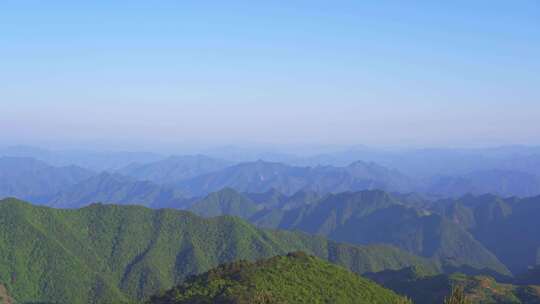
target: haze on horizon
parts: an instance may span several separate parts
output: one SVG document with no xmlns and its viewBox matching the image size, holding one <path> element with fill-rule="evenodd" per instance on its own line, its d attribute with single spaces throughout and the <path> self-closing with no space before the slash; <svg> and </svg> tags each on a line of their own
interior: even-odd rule
<svg viewBox="0 0 540 304">
<path fill-rule="evenodd" d="M 5 144 L 60 145 L 108 145 L 112 147 L 171 147 L 184 144 L 208 146 L 253 143 L 398 146 L 480 146 L 518 144 L 540 145 L 540 3 L 536 1 L 465 1 L 441 2 L 415 1 L 406 6 L 398 1 L 385 0 L 368 3 L 353 1 L 310 1 L 253 3 L 248 1 L 162 1 L 158 3 L 145 1 L 93 1 L 89 3 L 66 1 L 6 1 L 0 5 L 0 111 L 0 143 Z"/>
</svg>

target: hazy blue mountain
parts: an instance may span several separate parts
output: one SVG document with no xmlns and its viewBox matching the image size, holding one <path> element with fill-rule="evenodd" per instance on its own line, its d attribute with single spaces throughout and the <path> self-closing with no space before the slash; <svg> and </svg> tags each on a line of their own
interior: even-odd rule
<svg viewBox="0 0 540 304">
<path fill-rule="evenodd" d="M 298 158 L 290 163 L 294 164 L 311 166 L 324 165 L 343 166 L 357 160 L 377 163 L 389 168 L 395 169 L 409 176 L 416 178 L 426 178 L 440 175 L 459 176 L 475 171 L 496 170 L 506 170 L 523 172 L 540 176 L 540 147 L 530 146 L 502 146 L 504 147 L 469 149 L 453 149 L 449 148 L 425 149 L 378 149 L 367 147 L 355 147 L 337 152 L 327 153 L 302 158 Z"/>
<path fill-rule="evenodd" d="M 270 212 L 282 212 L 299 206 L 303 206 L 317 201 L 322 197 L 318 194 L 312 192 L 300 191 L 291 196 L 287 196 L 273 189 L 263 193 L 241 193 L 231 188 L 226 188 L 212 193 L 203 198 L 197 199 L 192 199 L 192 203 L 189 210 L 199 215 L 207 217 L 226 215 L 238 216 L 247 219 L 253 220 L 253 217 L 265 217 Z"/>
<path fill-rule="evenodd" d="M 132 163 L 143 163 L 156 161 L 163 158 L 161 155 L 155 153 L 139 152 L 112 152 L 96 151 L 74 150 L 50 150 L 33 147 L 23 146 L 14 146 L 0 149 L 0 156 L 23 157 L 28 157 L 43 161 L 54 166 L 63 166 L 74 165 L 95 171 L 114 170 L 124 167 Z"/>
<path fill-rule="evenodd" d="M 265 147 L 239 147 L 230 145 L 228 146 L 224 146 L 207 149 L 202 152 L 205 155 L 215 158 L 228 160 L 240 163 L 243 162 L 253 162 L 262 159 L 271 162 L 281 162 L 288 163 L 299 157 L 292 153 L 282 152 L 275 148 Z"/>
<path fill-rule="evenodd" d="M 212 158 L 202 155 L 187 155 L 185 156 L 172 156 L 165 159 L 154 162 L 143 164 L 134 163 L 117 171 L 117 173 L 135 178 L 141 180 L 146 180 L 161 184 L 170 184 L 177 183 L 181 181 L 220 170 L 229 166 L 233 163 L 224 160 Z"/>
<path fill-rule="evenodd" d="M 463 176 L 455 177 L 448 176 L 433 178 L 422 192 L 439 194 L 448 197 L 458 197 L 467 194 L 485 194 L 490 193 L 505 196 L 517 196 L 524 197 L 538 195 L 540 194 L 540 177 L 531 174 L 516 171 L 498 170 L 489 170 L 485 171 L 478 171 L 467 174 Z"/>
<path fill-rule="evenodd" d="M 293 194 L 288 196 L 282 193 L 275 189 L 270 189 L 269 191 L 260 193 L 243 193 L 243 195 L 247 197 L 257 204 L 262 206 L 267 209 L 275 209 L 286 210 L 291 209 L 309 204 L 316 202 L 321 199 L 324 195 L 315 191 L 301 190 Z"/>
<path fill-rule="evenodd" d="M 281 208 L 284 203 L 290 198 L 274 188 L 273 188 L 265 192 L 251 193 L 243 193 L 243 195 L 251 200 L 255 203 L 259 205 L 265 206 L 267 208 Z"/>
<path fill-rule="evenodd" d="M 337 241 L 355 244 L 373 244 L 380 243 L 391 244 L 408 251 L 426 257 L 433 258 L 449 269 L 458 268 L 466 265 L 479 269 L 486 268 L 504 275 L 509 275 L 508 270 L 499 260 L 464 228 L 454 222 L 434 213 L 409 207 L 402 204 L 392 196 L 382 191 L 363 191 L 328 195 L 319 202 L 287 211 L 269 211 L 263 216 L 257 214 L 250 219 L 260 226 L 291 230 L 298 230 L 313 234 L 321 235 Z"/>
<path fill-rule="evenodd" d="M 94 173 L 88 170 L 76 166 L 54 167 L 43 162 L 31 158 L 13 157 L 0 157 L 0 197 L 17 197 L 23 199 L 29 199 L 37 203 L 42 203 L 60 191 L 81 181 L 90 177 Z"/>
<path fill-rule="evenodd" d="M 134 204 L 157 208 L 171 207 L 172 208 L 184 208 L 185 201 L 180 191 L 164 186 L 158 185 L 148 181 L 139 181 L 117 174 L 103 172 L 80 182 L 62 191 L 47 201 L 47 205 L 59 208 L 79 208 L 96 202 L 100 202 L 120 204 Z"/>
<path fill-rule="evenodd" d="M 349 192 L 327 195 L 315 202 L 304 204 L 297 208 L 286 210 L 279 207 L 263 206 L 258 205 L 248 198 L 230 188 L 210 195 L 205 199 L 192 205 L 192 209 L 199 214 L 207 216 L 230 215 L 240 216 L 261 227 L 303 231 L 312 234 L 321 235 L 337 241 L 355 244 L 391 244 L 412 253 L 433 259 L 441 264 L 445 269 L 456 270 L 464 266 L 471 267 L 479 272 L 496 273 L 500 275 L 509 275 L 509 270 L 464 227 L 438 214 L 404 205 L 399 200 L 385 192 L 377 190 L 373 191 Z"/>
<path fill-rule="evenodd" d="M 406 177 L 395 171 L 390 170 L 372 163 L 355 162 L 346 167 L 319 166 L 315 167 L 300 167 L 290 166 L 280 163 L 257 161 L 258 162 L 243 163 L 212 173 L 188 180 L 180 184 L 183 190 L 197 196 L 229 187 L 241 192 L 264 192 L 274 189 L 284 194 L 289 195 L 301 190 L 312 191 L 323 193 L 370 189 L 386 189 L 396 191 L 404 191 L 412 188 L 412 182 Z"/>
<path fill-rule="evenodd" d="M 201 216 L 207 217 L 211 217 L 225 215 L 231 215 L 241 217 L 247 219 L 249 218 L 258 211 L 265 207 L 261 204 L 257 204 L 247 197 L 234 190 L 229 188 L 226 188 L 210 194 L 204 198 L 195 202 L 190 208 L 189 210 Z"/>
<path fill-rule="evenodd" d="M 440 201 L 433 203 L 433 209 L 461 226 L 466 227 L 485 247 L 498 256 L 505 265 L 517 275 L 540 263 L 540 196 L 520 199 L 516 198 L 503 198 L 493 195 L 474 196 L 469 195 L 455 200 Z"/>
</svg>

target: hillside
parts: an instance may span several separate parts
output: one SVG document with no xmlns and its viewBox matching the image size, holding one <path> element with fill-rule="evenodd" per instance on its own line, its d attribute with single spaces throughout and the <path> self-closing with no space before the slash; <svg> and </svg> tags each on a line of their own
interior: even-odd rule
<svg viewBox="0 0 540 304">
<path fill-rule="evenodd" d="M 405 191 L 412 188 L 412 182 L 406 177 L 397 172 L 372 163 L 355 162 L 345 167 L 320 166 L 314 167 L 297 167 L 279 163 L 259 161 L 238 164 L 213 173 L 204 175 L 179 183 L 182 188 L 187 193 L 197 196 L 220 190 L 224 188 L 232 188 L 240 192 L 264 192 L 274 189 L 284 194 L 290 195 L 301 190 L 315 191 L 321 193 L 348 191 L 371 189 L 385 189 L 395 191 Z"/>
<path fill-rule="evenodd" d="M 117 173 L 135 178 L 139 180 L 147 180 L 159 184 L 171 184 L 220 170 L 232 165 L 232 163 L 224 160 L 212 158 L 202 155 L 187 155 L 183 156 L 173 156 L 154 162 L 142 164 L 131 164 L 117 171 Z"/>
<path fill-rule="evenodd" d="M 376 190 L 372 191 L 347 192 L 327 195 L 315 202 L 305 204 L 297 208 L 285 210 L 279 208 L 266 208 L 256 212 L 256 205 L 240 194 L 227 190 L 228 205 L 243 205 L 243 208 L 222 208 L 218 201 L 204 200 L 193 205 L 193 209 L 204 215 L 201 210 L 214 210 L 213 215 L 227 214 L 241 216 L 262 227 L 301 231 L 326 237 L 336 241 L 360 245 L 373 244 L 391 244 L 414 254 L 433 259 L 448 271 L 461 270 L 472 274 L 485 273 L 493 275 L 510 275 L 509 270 L 464 227 L 438 214 L 407 206 L 388 193 Z"/>
<path fill-rule="evenodd" d="M 188 212 L 164 209 L 154 210 L 138 206 L 127 206 L 95 204 L 84 208 L 67 210 L 38 207 L 14 199 L 0 200 L 0 277 L 10 296 L 19 302 L 52 301 L 56 303 L 120 303 L 134 299 L 144 299 L 160 290 L 170 288 L 189 275 L 200 273 L 220 264 L 241 259 L 254 260 L 301 250 L 347 268 L 356 273 L 375 272 L 417 265 L 435 269 L 432 264 L 423 259 L 388 246 L 356 246 L 341 244 L 318 237 L 294 232 L 261 230 L 237 218 L 228 217 L 202 218 Z"/>
<path fill-rule="evenodd" d="M 523 273 L 540 262 L 540 220 L 540 196 L 520 199 L 516 198 L 503 198 L 493 195 L 472 196 L 470 195 L 454 200 L 439 201 L 433 203 L 433 210 L 445 216 L 454 222 L 467 228 L 475 238 L 498 257 L 515 274 Z"/>
<path fill-rule="evenodd" d="M 263 208 L 263 204 L 257 204 L 234 190 L 229 188 L 227 188 L 220 191 L 212 193 L 200 200 L 194 203 L 190 208 L 191 211 L 201 216 L 210 217 L 224 215 L 232 215 L 244 218 L 249 218 L 262 208 Z"/>
<path fill-rule="evenodd" d="M 0 157 L 0 198 L 9 197 L 16 197 L 26 199 L 30 199 L 37 203 L 45 202 L 58 192 L 81 181 L 90 177 L 94 172 L 76 166 L 56 167 L 51 166 L 45 163 L 31 158 L 15 157 Z"/>
<path fill-rule="evenodd" d="M 347 270 L 301 252 L 297 252 L 254 262 L 240 261 L 220 266 L 200 275 L 191 277 L 180 285 L 158 296 L 152 297 L 148 304 L 218 303 L 336 303 L 345 304 L 350 303 L 383 304 L 402 303 L 403 298 L 386 289 Z"/>
<path fill-rule="evenodd" d="M 178 190 L 164 186 L 161 186 L 148 181 L 139 181 L 117 174 L 113 174 L 104 172 L 84 180 L 59 192 L 47 201 L 47 206 L 59 208 L 80 208 L 96 202 L 123 204 L 135 204 L 155 208 L 173 207 L 178 208 L 182 208 L 184 203 L 184 198 Z"/>
<path fill-rule="evenodd" d="M 427 273 L 416 267 L 413 267 L 395 271 L 390 270 L 377 273 L 366 274 L 367 277 L 397 293 L 405 295 L 412 299 L 415 304 L 422 304 L 443 303 L 444 298 L 449 296 L 454 286 L 462 286 L 468 300 L 475 304 L 535 304 L 540 303 L 540 286 L 513 285 L 500 283 L 488 276 L 467 276 L 458 273 L 451 275 L 441 274 L 435 275 Z"/>
</svg>

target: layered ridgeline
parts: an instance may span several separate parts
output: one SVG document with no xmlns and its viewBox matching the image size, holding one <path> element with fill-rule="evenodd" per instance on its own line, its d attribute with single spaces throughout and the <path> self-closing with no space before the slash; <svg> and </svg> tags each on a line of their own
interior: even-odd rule
<svg viewBox="0 0 540 304">
<path fill-rule="evenodd" d="M 0 157 L 0 198 L 15 197 L 36 203 L 61 208 L 78 208 L 96 202 L 113 202 L 119 204 L 129 203 L 142 205 L 155 208 L 170 207 L 181 208 L 187 201 L 177 189 L 147 181 L 143 181 L 120 175 L 106 172 L 96 173 L 76 166 L 56 167 L 47 164 L 30 158 L 8 157 Z"/>
<path fill-rule="evenodd" d="M 356 162 L 346 167 L 297 167 L 284 164 L 260 161 L 233 165 L 225 161 L 198 155 L 194 156 L 171 157 L 160 161 L 144 164 L 133 164 L 113 172 L 96 173 L 77 167 L 54 167 L 33 159 L 5 157 L 0 159 L 0 176 L 4 177 L 0 185 L 0 197 L 17 197 L 50 206 L 76 208 L 96 202 L 124 203 L 128 202 L 156 208 L 164 207 L 185 208 L 185 198 L 198 197 L 228 187 L 245 192 L 261 193 L 274 189 L 282 193 L 293 194 L 299 191 L 322 193 L 369 189 L 385 189 L 395 191 L 412 190 L 412 181 L 399 173 L 371 163 Z"/>
<path fill-rule="evenodd" d="M 199 176 L 221 170 L 234 164 L 224 160 L 208 157 L 203 155 L 187 155 L 183 156 L 172 156 L 165 159 L 154 162 L 142 164 L 134 163 L 115 172 L 120 174 L 141 180 L 147 180 L 159 184 L 173 184 Z"/>
<path fill-rule="evenodd" d="M 301 252 L 297 252 L 282 256 L 278 256 L 268 259 L 254 262 L 240 261 L 219 266 L 203 274 L 191 277 L 180 285 L 157 296 L 152 297 L 148 304 L 222 303 L 252 304 L 275 303 L 335 303 L 346 304 L 351 303 L 379 304 L 406 303 L 405 299 L 386 289 L 345 269 Z"/>
<path fill-rule="evenodd" d="M 397 171 L 372 163 L 357 161 L 342 167 L 326 166 L 304 167 L 261 161 L 233 164 L 229 162 L 200 155 L 186 156 L 174 156 L 150 163 L 134 164 L 106 173 L 93 172 L 78 166 L 56 167 L 31 158 L 9 157 L 0 157 L 0 197 L 15 197 L 46 205 L 68 207 L 74 208 L 100 201 L 117 203 L 128 202 L 155 207 L 169 206 L 182 209 L 187 205 L 180 199 L 203 196 L 225 188 L 231 188 L 240 192 L 261 193 L 273 190 L 288 195 L 303 191 L 309 193 L 333 193 L 374 189 L 380 189 L 391 192 L 413 192 L 446 197 L 456 197 L 469 193 L 478 194 L 493 193 L 505 196 L 526 196 L 540 194 L 540 176 L 517 170 L 492 169 L 474 172 L 462 175 L 439 176 L 417 180 L 411 179 Z"/>
<path fill-rule="evenodd" d="M 501 283 L 488 276 L 468 276 L 458 273 L 450 275 L 444 274 L 433 274 L 425 271 L 417 267 L 410 267 L 399 270 L 389 270 L 377 273 L 364 274 L 365 276 L 382 285 L 400 294 L 405 295 L 411 299 L 416 304 L 422 304 L 443 303 L 444 299 L 449 297 L 453 289 L 458 286 L 464 289 L 465 296 L 469 303 L 480 304 L 491 304 L 495 303 L 514 304 L 533 304 L 540 303 L 540 286 L 530 285 L 517 285 Z"/>
<path fill-rule="evenodd" d="M 141 206 L 94 205 L 81 209 L 67 210 L 38 207 L 14 199 L 0 200 L 0 284 L 5 287 L 6 293 L 20 303 L 41 301 L 59 303 L 119 303 L 146 298 L 160 290 L 170 288 L 189 275 L 201 273 L 220 264 L 240 259 L 254 260 L 301 250 L 347 268 L 357 273 L 374 272 L 417 265 L 433 269 L 436 267 L 423 259 L 388 246 L 372 246 L 360 247 L 336 243 L 322 238 L 298 233 L 258 229 L 238 218 L 228 217 L 202 218 L 189 212 L 170 210 L 152 210 Z"/>
<path fill-rule="evenodd" d="M 193 205 L 190 209 L 203 216 L 232 215 L 241 216 L 261 227 L 297 230 L 324 236 L 336 241 L 362 245 L 369 244 L 391 244 L 412 253 L 432 259 L 448 272 L 461 271 L 468 273 L 485 273 L 506 276 L 510 275 L 508 269 L 468 231 L 458 223 L 435 213 L 407 206 L 393 196 L 383 191 L 371 191 L 349 192 L 327 195 L 321 198 L 310 196 L 313 200 L 308 200 L 297 208 L 285 209 L 261 202 L 256 202 L 231 189 L 225 189 L 208 196 Z M 287 205 L 287 199 L 280 203 Z"/>
<path fill-rule="evenodd" d="M 505 199 L 493 195 L 473 196 L 469 195 L 459 199 L 434 202 L 430 206 L 432 210 L 459 224 L 464 227 L 501 260 L 513 273 L 518 274 L 525 272 L 530 268 L 540 264 L 540 196 L 520 199 L 516 198 L 509 198 Z"/>
<path fill-rule="evenodd" d="M 41 161 L 35 160 L 31 158 L 15 157 L 0 157 L 0 198 L 11 196 L 31 200 L 37 203 L 44 203 L 49 201 L 55 194 L 92 176 L 94 172 L 75 166 L 57 167 L 51 166 Z"/>
<path fill-rule="evenodd" d="M 232 188 L 241 192 L 265 192 L 274 188 L 282 193 L 290 195 L 301 190 L 323 193 L 371 189 L 383 189 L 393 191 L 410 191 L 414 185 L 410 179 L 396 171 L 388 169 L 373 163 L 366 163 L 358 161 L 344 167 L 323 166 L 309 167 L 302 167 L 292 166 L 280 163 L 258 161 L 238 164 L 218 171 L 190 179 L 178 184 L 185 192 L 195 196 L 207 194 L 226 188 Z"/>
<path fill-rule="evenodd" d="M 179 190 L 169 187 L 159 185 L 149 181 L 140 181 L 124 176 L 117 174 L 104 172 L 91 177 L 64 189 L 60 192 L 54 195 L 48 200 L 46 205 L 57 208 L 80 208 L 96 202 L 100 202 L 120 204 L 135 204 L 153 208 L 182 208 L 187 201 Z"/>
<path fill-rule="evenodd" d="M 525 197 L 539 195 L 540 193 L 540 176 L 519 171 L 492 169 L 493 170 L 476 171 L 457 176 L 437 176 L 432 178 L 423 185 L 419 186 L 418 191 L 426 193 L 433 193 L 445 197 L 459 197 L 468 194 L 479 195 L 489 193 L 506 197 L 511 196 Z"/>
</svg>

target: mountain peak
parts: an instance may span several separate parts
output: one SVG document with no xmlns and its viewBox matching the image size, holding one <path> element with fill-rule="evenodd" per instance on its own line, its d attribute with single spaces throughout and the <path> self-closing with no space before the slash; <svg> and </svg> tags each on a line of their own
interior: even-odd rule
<svg viewBox="0 0 540 304">
<path fill-rule="evenodd" d="M 221 265 L 203 274 L 190 277 L 182 284 L 160 295 L 152 297 L 147 303 L 152 304 L 176 304 L 197 302 L 198 303 L 295 303 L 301 298 L 303 303 L 361 303 L 380 304 L 398 303 L 402 298 L 393 292 L 342 268 L 302 252 L 293 252 L 283 256 L 278 256 L 268 259 L 254 262 L 240 261 Z"/>
</svg>

